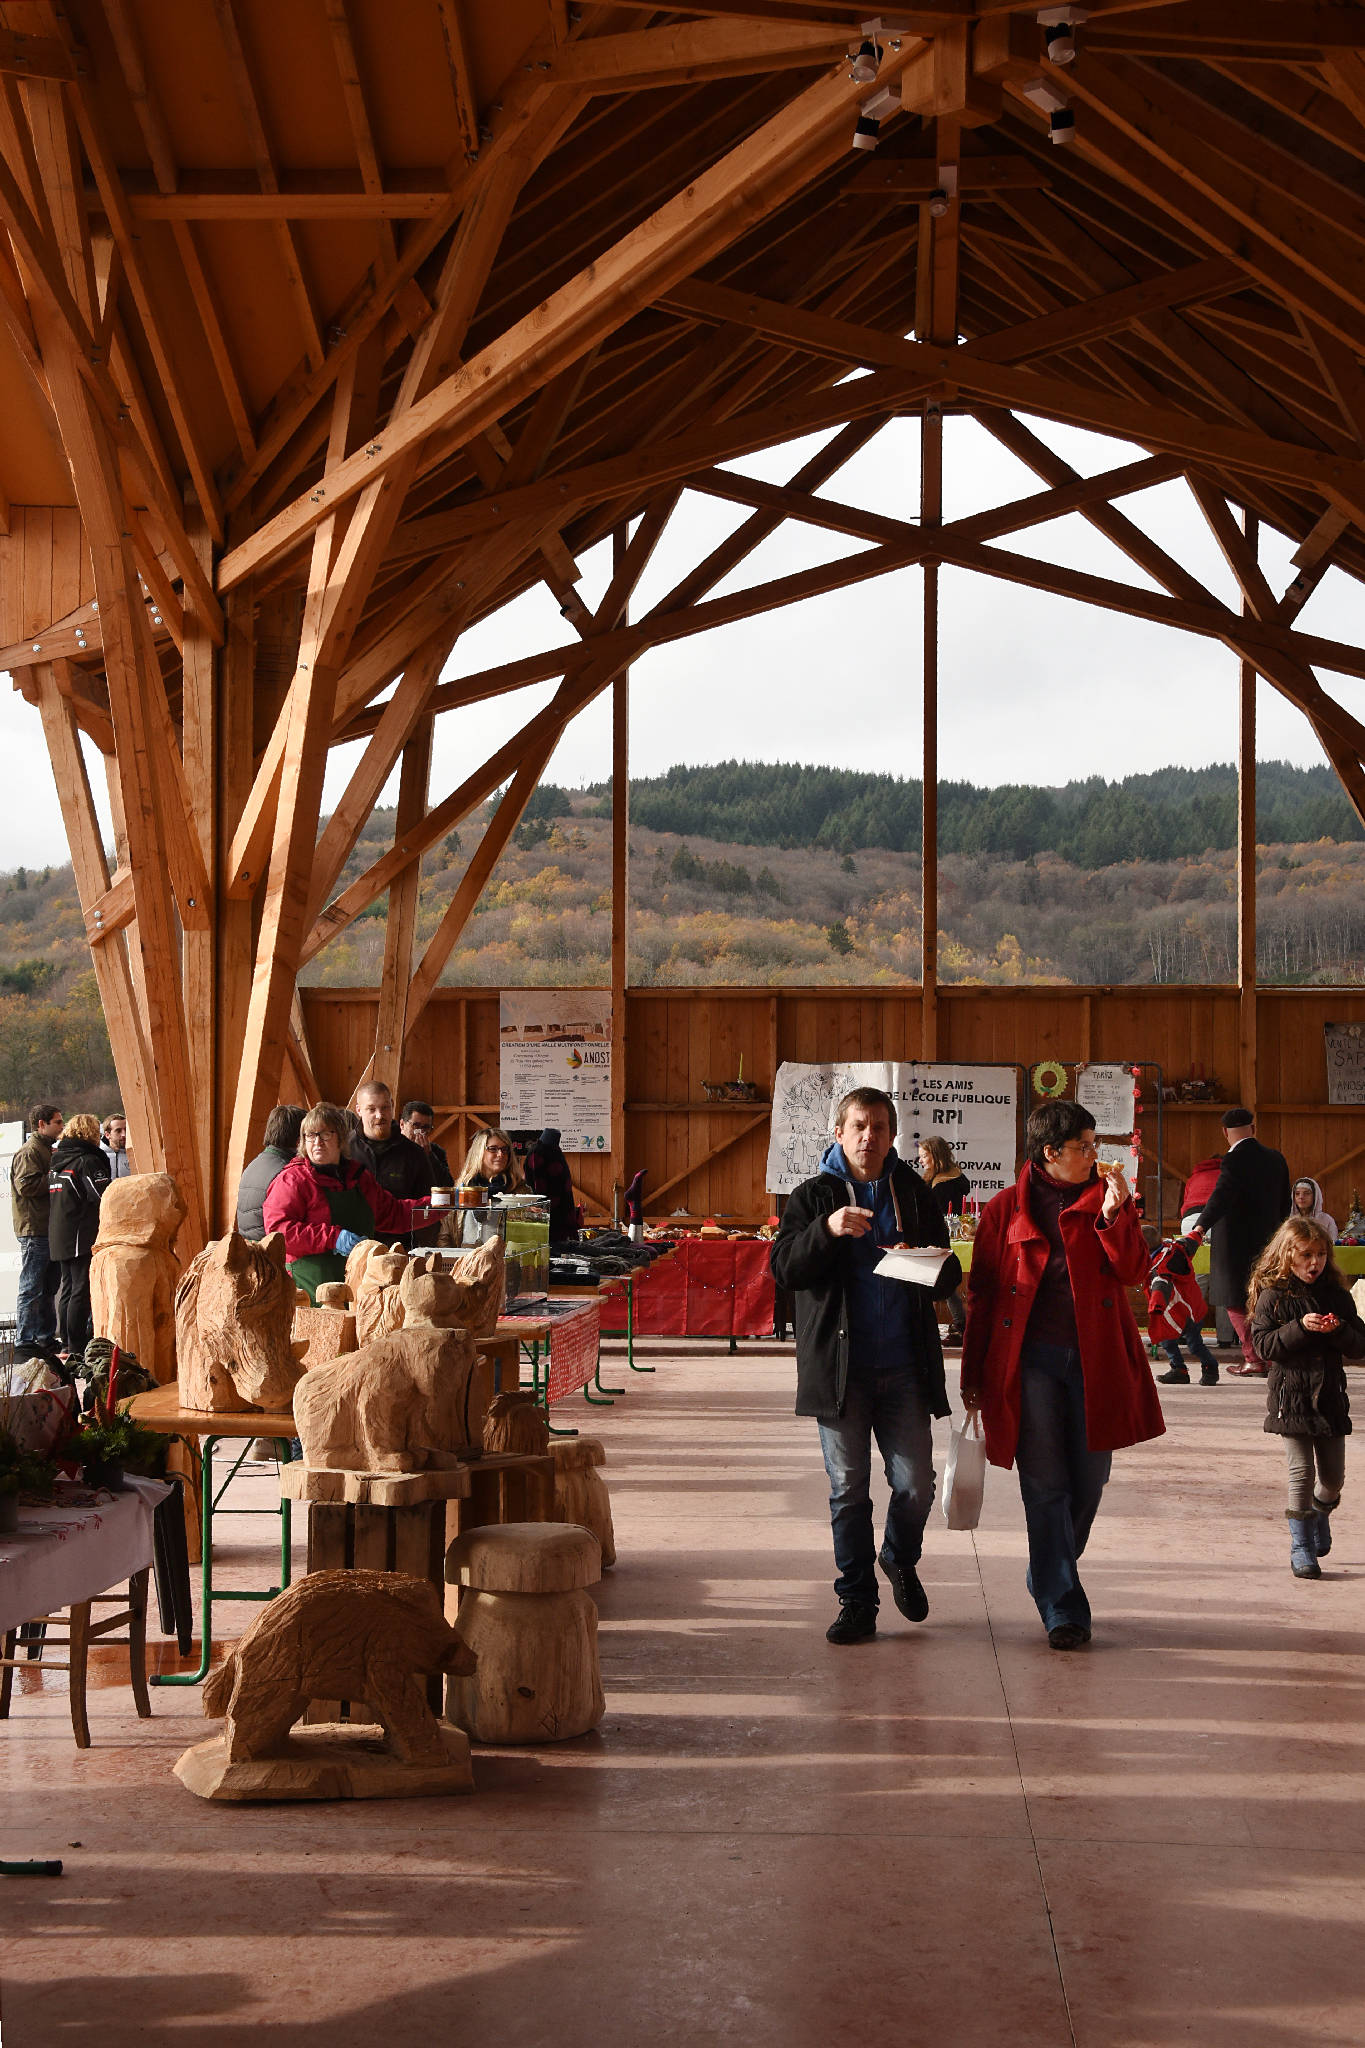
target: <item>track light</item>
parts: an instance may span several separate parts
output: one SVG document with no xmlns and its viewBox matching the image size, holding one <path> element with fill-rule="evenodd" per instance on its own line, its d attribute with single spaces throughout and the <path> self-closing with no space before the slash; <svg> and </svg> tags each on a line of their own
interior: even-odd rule
<svg viewBox="0 0 1365 2048">
<path fill-rule="evenodd" d="M 900 109 L 901 97 L 899 85 L 894 84 L 881 88 L 862 103 L 851 146 L 856 150 L 876 150 L 881 122 Z"/>
<path fill-rule="evenodd" d="M 852 81 L 861 86 L 870 85 L 875 81 L 883 52 L 869 37 L 862 42 L 852 62 L 850 77 Z"/>
<path fill-rule="evenodd" d="M 1046 57 L 1054 64 L 1063 65 L 1073 62 L 1076 56 L 1075 27 L 1088 18 L 1088 10 L 1069 5 L 1040 8 L 1037 18 L 1044 35 Z"/>
<path fill-rule="evenodd" d="M 1040 75 L 1023 84 L 1019 89 L 1022 95 L 1043 113 L 1050 114 L 1069 107 L 1064 92 Z"/>
<path fill-rule="evenodd" d="M 937 220 L 945 217 L 949 209 L 949 196 L 945 190 L 940 187 L 935 189 L 930 195 L 928 203 L 928 210 L 931 217 Z"/>
<path fill-rule="evenodd" d="M 1068 106 L 1052 111 L 1049 122 L 1049 139 L 1053 145 L 1067 145 L 1075 139 L 1075 120 L 1074 113 Z"/>
</svg>

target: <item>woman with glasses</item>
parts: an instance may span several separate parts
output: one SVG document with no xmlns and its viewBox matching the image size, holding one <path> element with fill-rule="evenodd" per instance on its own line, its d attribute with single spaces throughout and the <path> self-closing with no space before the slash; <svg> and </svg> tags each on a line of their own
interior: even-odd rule
<svg viewBox="0 0 1365 2048">
<path fill-rule="evenodd" d="M 1091 1639 L 1091 1610 L 1077 1571 L 1110 1470 L 1112 1452 L 1160 1435 L 1165 1427 L 1141 1338 L 1124 1290 L 1145 1284 L 1149 1255 L 1121 1167 L 1099 1166 L 1093 1116 L 1073 1100 L 1053 1100 L 1036 1109 L 1027 1120 L 1026 1159 L 1015 1185 L 996 1195 L 982 1214 L 973 1248 L 961 1376 L 963 1406 L 981 1415 L 989 1462 L 1007 1468 L 1017 1462 L 1029 1543 L 1028 1587 L 1054 1650 L 1074 1650 Z"/>
<path fill-rule="evenodd" d="M 526 1185 L 517 1168 L 510 1139 L 505 1131 L 494 1128 L 478 1131 L 470 1145 L 458 1181 L 458 1186 L 484 1188 L 491 1194 L 526 1193 Z"/>
</svg>

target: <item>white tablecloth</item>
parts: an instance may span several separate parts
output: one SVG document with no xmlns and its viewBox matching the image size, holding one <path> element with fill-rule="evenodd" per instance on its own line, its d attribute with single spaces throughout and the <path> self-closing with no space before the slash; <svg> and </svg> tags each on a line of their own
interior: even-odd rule
<svg viewBox="0 0 1365 2048">
<path fill-rule="evenodd" d="M 128 1477 L 122 1494 L 100 1493 L 92 1505 L 74 1505 L 70 1497 L 90 1489 L 59 1486 L 55 1502 L 40 1507 L 21 1506 L 19 1533 L 0 1537 L 0 1635 L 16 1627 L 19 1623 L 102 1594 L 153 1563 L 153 1508 L 172 1490 L 161 1481 Z"/>
</svg>

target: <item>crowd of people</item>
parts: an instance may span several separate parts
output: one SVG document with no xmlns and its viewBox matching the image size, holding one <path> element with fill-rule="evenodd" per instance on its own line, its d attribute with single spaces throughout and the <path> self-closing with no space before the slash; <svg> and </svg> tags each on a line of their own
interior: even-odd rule
<svg viewBox="0 0 1365 2048">
<path fill-rule="evenodd" d="M 346 1256 L 360 1239 L 378 1234 L 409 1246 L 435 1242 L 439 1222 L 432 1191 L 473 1185 L 495 1193 L 537 1193 L 548 1202 L 555 1241 L 571 1241 L 578 1233 L 572 1178 L 555 1129 L 529 1134 L 521 1154 L 506 1130 L 479 1129 L 457 1173 L 435 1137 L 436 1117 L 431 1103 L 410 1099 L 396 1116 L 392 1092 L 380 1081 L 359 1088 L 353 1110 L 322 1102 L 307 1112 L 298 1104 L 277 1106 L 267 1119 L 262 1150 L 246 1165 L 239 1184 L 235 1223 L 242 1235 L 258 1240 L 274 1230 L 283 1234 L 289 1271 L 311 1299 L 322 1282 L 343 1277 Z M 21 1255 L 13 1362 L 45 1359 L 56 1365 L 83 1352 L 92 1335 L 89 1274 L 104 1191 L 112 1181 L 133 1172 L 122 1111 L 100 1119 L 86 1111 L 66 1117 L 56 1103 L 38 1103 L 29 1112 L 27 1137 L 11 1161 L 12 1220 Z"/>
<path fill-rule="evenodd" d="M 985 1206 L 974 1234 L 962 1332 L 961 1399 L 993 1465 L 1017 1469 L 1028 1542 L 1027 1585 L 1052 1649 L 1071 1652 L 1090 1642 L 1092 1615 L 1078 1568 L 1110 1474 L 1112 1454 L 1165 1433 L 1160 1398 L 1128 1291 L 1150 1287 L 1171 1363 L 1163 1384 L 1189 1383 L 1179 1343 L 1192 1347 L 1205 1386 L 1218 1381 L 1218 1362 L 1201 1335 L 1206 1305 L 1194 1276 L 1194 1254 L 1209 1238 L 1211 1304 L 1226 1311 L 1243 1357 L 1230 1371 L 1267 1379 L 1265 1429 L 1286 1441 L 1291 1571 L 1298 1577 L 1319 1577 L 1342 1487 L 1350 1419 L 1344 1360 L 1365 1358 L 1365 1328 L 1333 1256 L 1337 1230 L 1313 1178 L 1292 1182 L 1283 1155 L 1257 1140 L 1252 1112 L 1236 1107 L 1224 1115 L 1225 1155 L 1188 1185 L 1180 1238 L 1152 1244 L 1121 1166 L 1101 1160 L 1093 1115 L 1077 1102 L 1059 1098 L 1031 1112 L 1019 1177 Z M 936 1302 L 945 1301 L 955 1329 L 963 1316 L 961 1263 L 951 1249 L 947 1219 L 971 1190 L 942 1140 L 920 1141 L 918 1175 L 896 1154 L 896 1105 L 882 1090 L 863 1087 L 843 1097 L 820 1172 L 789 1196 L 770 1255 L 775 1280 L 792 1294 L 797 1357 L 796 1413 L 815 1418 L 829 1481 L 838 1612 L 826 1635 L 841 1646 L 876 1636 L 879 1565 L 900 1611 L 913 1622 L 925 1619 L 929 1604 L 917 1571 L 933 1490 L 931 1419 L 949 1413 Z M 931 1287 L 879 1271 L 884 1251 L 899 1246 L 940 1249 L 944 1257 Z M 880 1548 L 875 1544 L 870 1479 L 874 1441 L 892 1493 Z"/>
</svg>

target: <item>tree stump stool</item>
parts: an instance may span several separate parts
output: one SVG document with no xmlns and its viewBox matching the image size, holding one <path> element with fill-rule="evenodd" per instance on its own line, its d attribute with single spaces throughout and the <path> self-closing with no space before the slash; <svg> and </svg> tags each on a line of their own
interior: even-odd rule
<svg viewBox="0 0 1365 2048">
<path fill-rule="evenodd" d="M 548 1449 L 554 1464 L 554 1518 L 557 1522 L 589 1528 L 599 1542 L 603 1570 L 614 1565 L 616 1558 L 611 1504 L 607 1485 L 597 1468 L 605 1463 L 605 1450 L 599 1439 L 581 1436 L 573 1439 L 554 1439 Z"/>
<path fill-rule="evenodd" d="M 464 1588 L 455 1629 L 479 1661 L 472 1676 L 451 1675 L 447 1689 L 447 1717 L 480 1743 L 528 1744 L 569 1739 L 595 1728 L 605 1713 L 598 1658 L 596 1607 L 586 1588 L 599 1580 L 601 1556 L 597 1539 L 588 1529 L 549 1522 L 479 1527 L 460 1536 L 447 1552 L 446 1579 Z"/>
</svg>

